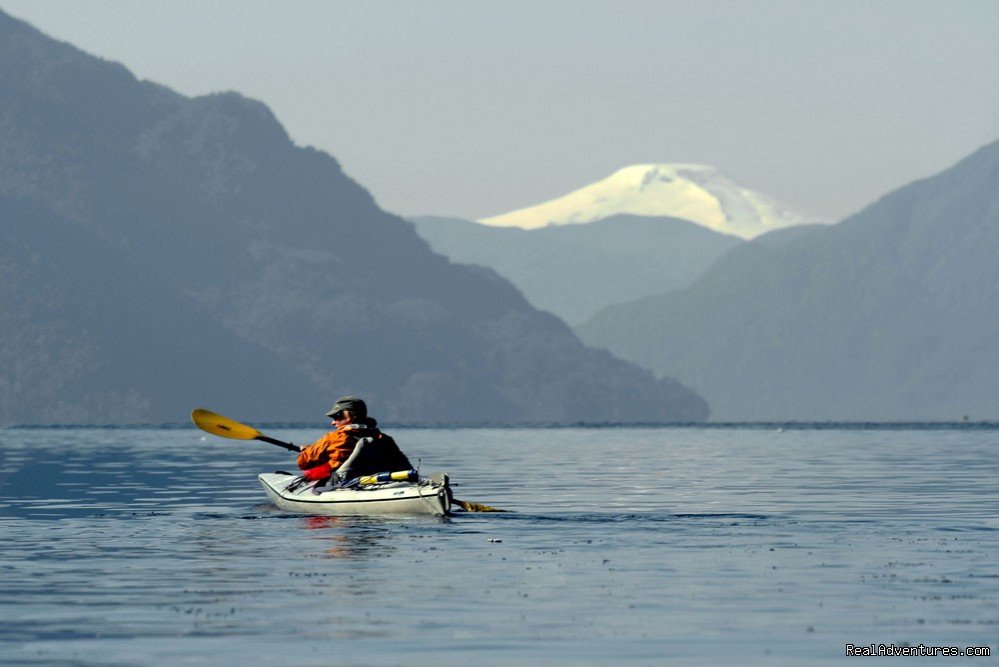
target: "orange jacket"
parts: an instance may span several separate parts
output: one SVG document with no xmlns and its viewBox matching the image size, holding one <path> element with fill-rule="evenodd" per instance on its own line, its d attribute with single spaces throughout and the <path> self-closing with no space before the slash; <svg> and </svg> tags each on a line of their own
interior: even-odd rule
<svg viewBox="0 0 999 667">
<path fill-rule="evenodd" d="M 356 432 L 362 430 L 358 424 L 347 424 L 327 434 L 302 450 L 297 459 L 298 467 L 303 470 L 328 463 L 333 470 L 337 469 L 351 454 L 357 441 L 363 434 Z"/>
<path fill-rule="evenodd" d="M 381 472 L 391 472 L 411 469 L 412 465 L 391 437 L 379 431 L 373 424 L 351 423 L 342 426 L 324 436 L 301 451 L 297 460 L 299 468 L 304 470 L 328 463 L 334 471 L 352 454 L 359 439 L 373 436 L 375 447 L 369 449 L 366 460 L 357 466 L 356 474 L 371 474 Z"/>
</svg>

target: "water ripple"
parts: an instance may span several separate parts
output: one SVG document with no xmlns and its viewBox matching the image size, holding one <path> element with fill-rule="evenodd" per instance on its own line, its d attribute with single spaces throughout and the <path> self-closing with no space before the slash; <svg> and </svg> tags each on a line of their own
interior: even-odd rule
<svg viewBox="0 0 999 667">
<path fill-rule="evenodd" d="M 290 457 L 265 445 L 206 440 L 194 429 L 6 429 L 0 452 L 0 613 L 0 663 L 29 665 L 231 665 L 292 660 L 298 665 L 326 665 L 334 654 L 342 663 L 393 665 L 425 658 L 439 664 L 598 664 L 840 664 L 844 643 L 994 644 L 999 602 L 999 489 L 999 439 L 993 429 L 822 429 L 713 428 L 403 429 L 393 434 L 423 471 L 447 470 L 458 483 L 456 496 L 510 510 L 499 514 L 466 513 L 452 517 L 312 517 L 282 512 L 266 502 L 255 474 L 289 467 Z M 280 439 L 305 442 L 317 434 L 299 427 L 274 432 Z"/>
</svg>

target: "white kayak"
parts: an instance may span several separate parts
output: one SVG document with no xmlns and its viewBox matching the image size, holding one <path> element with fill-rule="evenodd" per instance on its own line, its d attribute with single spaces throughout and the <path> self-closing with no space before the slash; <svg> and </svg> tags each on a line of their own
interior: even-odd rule
<svg viewBox="0 0 999 667">
<path fill-rule="evenodd" d="M 420 478 L 414 474 L 384 473 L 355 480 L 351 486 L 317 486 L 317 482 L 306 482 L 301 476 L 284 473 L 262 473 L 257 476 L 270 499 L 281 510 L 312 514 L 331 515 L 404 514 L 418 514 L 444 516 L 450 514 L 452 499 L 448 478 L 445 473 L 434 473 L 428 478 Z"/>
</svg>

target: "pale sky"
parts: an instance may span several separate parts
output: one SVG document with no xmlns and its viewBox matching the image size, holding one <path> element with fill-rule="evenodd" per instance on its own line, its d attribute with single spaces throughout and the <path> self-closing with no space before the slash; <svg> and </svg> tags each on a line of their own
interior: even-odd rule
<svg viewBox="0 0 999 667">
<path fill-rule="evenodd" d="M 403 215 L 448 215 L 476 220 L 558 197 L 633 163 L 686 162 L 714 165 L 747 186 L 773 196 L 808 213 L 839 220 L 895 188 L 943 170 L 981 146 L 999 139 L 999 0 L 643 0 L 446 0 L 0 0 L 1 9 L 94 55 L 122 63 L 137 75 L 191 96 L 232 89 L 269 105 L 296 143 L 327 151 L 388 210 Z"/>
</svg>

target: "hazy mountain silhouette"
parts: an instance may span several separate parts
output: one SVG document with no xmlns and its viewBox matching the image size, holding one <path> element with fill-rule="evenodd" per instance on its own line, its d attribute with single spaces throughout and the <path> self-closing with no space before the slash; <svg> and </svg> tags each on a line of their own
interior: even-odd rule
<svg viewBox="0 0 999 667">
<path fill-rule="evenodd" d="M 265 105 L 231 93 L 189 99 L 155 84 L 138 81 L 122 66 L 91 57 L 0 12 L 0 185 L 4 273 L 16 277 L 0 292 L 2 320 L 37 336 L 5 337 L 4 365 L 31 358 L 27 374 L 2 386 L 5 421 L 175 421 L 197 402 L 244 419 L 296 419 L 322 414 L 333 396 L 349 392 L 365 394 L 381 418 L 414 421 L 593 421 L 698 420 L 708 415 L 704 401 L 680 385 L 585 346 L 557 318 L 531 308 L 516 289 L 488 269 L 456 265 L 432 252 L 407 222 L 380 210 L 366 191 L 344 175 L 337 161 L 320 151 L 295 146 Z M 42 382 L 47 362 L 52 376 L 72 370 L 66 381 Z M 57 343 L 50 348 L 43 333 L 55 330 Z M 73 405 L 83 406 L 78 414 L 61 412 Z"/>
<path fill-rule="evenodd" d="M 999 142 L 986 146 L 947 171 L 898 190 L 834 227 L 781 231 L 734 249 L 690 288 L 609 308 L 578 329 L 585 341 L 606 346 L 621 356 L 681 379 L 708 397 L 716 419 L 920 420 L 999 417 L 999 193 Z"/>
<path fill-rule="evenodd" d="M 552 226 L 529 230 L 512 227 L 495 227 L 457 219 L 422 217 L 413 220 L 420 235 L 429 242 L 433 249 L 455 261 L 491 267 L 518 287 L 535 307 L 554 313 L 570 324 L 582 323 L 607 306 L 687 286 L 725 252 L 742 242 L 739 238 L 718 233 L 686 220 L 619 215 L 586 224 Z"/>
</svg>

